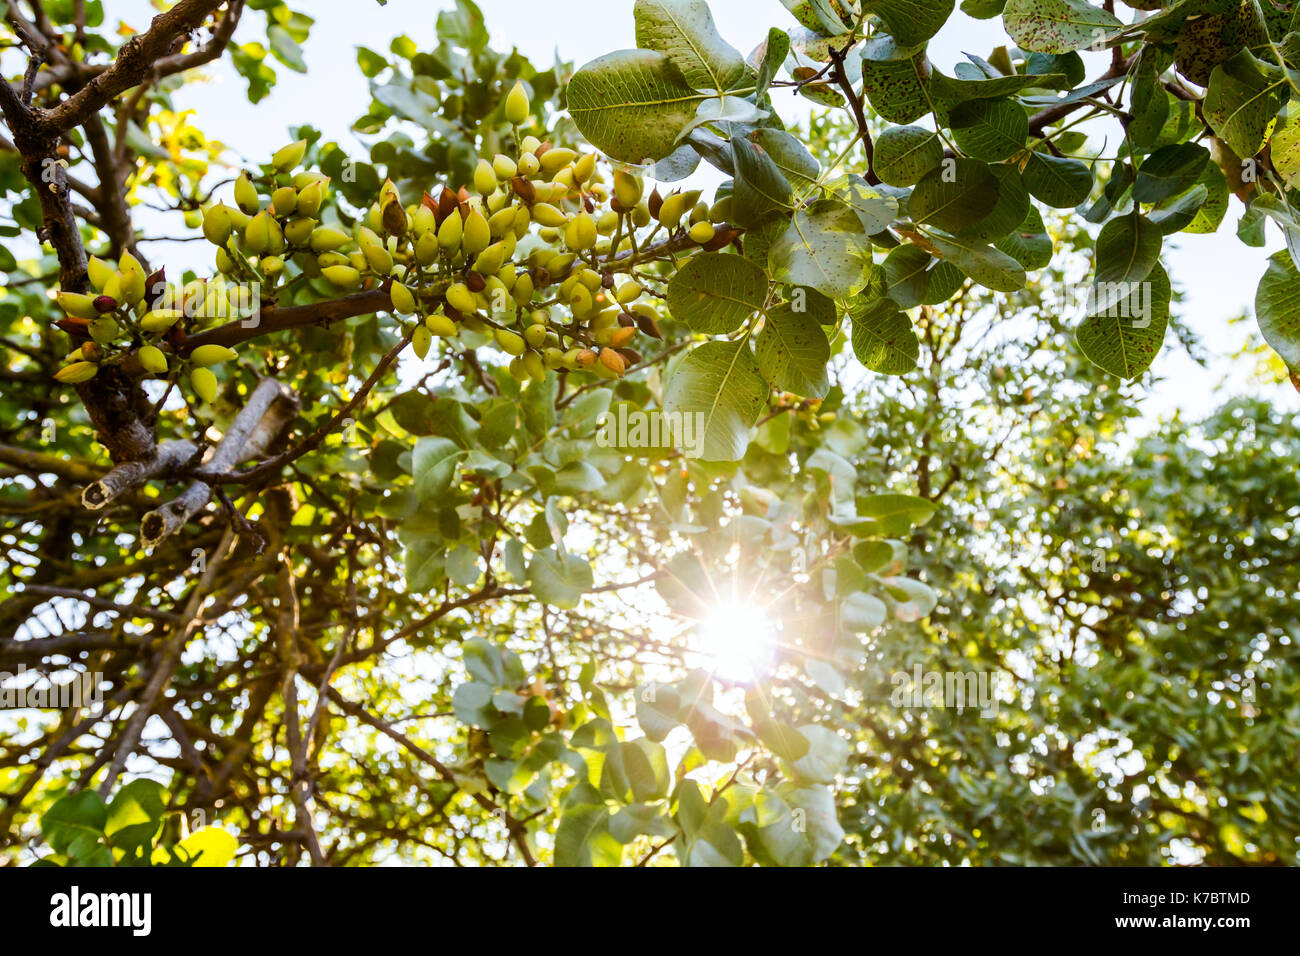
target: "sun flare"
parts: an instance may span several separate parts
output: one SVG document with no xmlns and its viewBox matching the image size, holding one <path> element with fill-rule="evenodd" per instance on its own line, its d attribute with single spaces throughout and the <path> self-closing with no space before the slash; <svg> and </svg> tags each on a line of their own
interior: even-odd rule
<svg viewBox="0 0 1300 956">
<path fill-rule="evenodd" d="M 716 607 L 698 625 L 695 647 L 696 651 L 705 658 L 707 667 L 714 673 L 724 678 L 741 681 L 751 680 L 765 672 L 772 663 L 776 648 L 776 636 L 772 619 L 763 607 L 733 602 Z"/>
</svg>

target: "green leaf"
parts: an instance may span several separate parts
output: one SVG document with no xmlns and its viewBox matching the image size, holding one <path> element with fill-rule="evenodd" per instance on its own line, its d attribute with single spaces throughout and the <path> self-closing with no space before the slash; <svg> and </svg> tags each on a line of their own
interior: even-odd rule
<svg viewBox="0 0 1300 956">
<path fill-rule="evenodd" d="M 1079 160 L 1034 153 L 1022 172 L 1022 182 L 1030 194 L 1047 205 L 1056 208 L 1073 208 L 1086 200 L 1093 186 L 1092 172 L 1087 164 Z"/>
<path fill-rule="evenodd" d="M 742 55 L 722 38 L 717 30 L 709 7 L 705 0 L 637 0 L 634 7 L 637 46 L 641 48 L 655 50 L 666 55 L 678 66 L 688 83 L 695 89 L 732 90 L 745 78 L 746 68 Z"/>
<path fill-rule="evenodd" d="M 821 326 L 809 311 L 796 311 L 791 303 L 784 303 L 768 312 L 762 329 L 757 336 L 755 346 L 756 361 L 761 372 L 776 388 L 809 398 L 824 398 L 830 388 L 825 368 L 830 358 L 829 343 Z"/>
<path fill-rule="evenodd" d="M 1008 33 L 1023 50 L 1047 53 L 1064 53 L 1088 47 L 1123 27 L 1122 22 L 1112 14 L 1084 0 L 1008 0 L 1003 12 L 1003 22 Z"/>
<path fill-rule="evenodd" d="M 977 160 L 958 158 L 943 164 L 925 175 L 916 185 L 908 202 L 908 212 L 915 223 L 933 225 L 948 232 L 959 233 L 968 229 L 989 214 L 997 204 L 999 184 L 989 166 Z"/>
<path fill-rule="evenodd" d="M 673 152 L 679 136 L 694 120 L 698 105 L 707 95 L 695 92 L 674 62 L 667 55 L 650 50 L 624 50 L 610 53 L 587 64 L 571 78 L 567 92 L 570 115 L 581 133 L 596 146 L 615 159 L 634 164 L 658 160 Z"/>
<path fill-rule="evenodd" d="M 1047 232 L 1041 216 L 1037 209 L 1031 206 L 1024 221 L 1019 227 L 1010 234 L 995 243 L 995 247 L 1013 258 L 1028 271 L 1044 268 L 1050 263 L 1053 253 L 1053 243 Z"/>
<path fill-rule="evenodd" d="M 1009 158 L 1024 148 L 1028 134 L 1028 117 L 1023 107 L 1013 101 L 1002 99 L 977 99 L 958 104 L 950 111 L 949 122 L 954 140 L 964 152 L 977 159 L 994 162 Z"/>
<path fill-rule="evenodd" d="M 864 633 L 875 629 L 885 622 L 887 615 L 887 606 L 878 598 L 865 592 L 857 591 L 846 596 L 840 606 L 841 622 L 846 630 L 857 633 Z"/>
<path fill-rule="evenodd" d="M 1168 322 L 1171 293 L 1169 278 L 1159 263 L 1153 265 L 1148 276 L 1135 287 L 1128 289 L 1129 295 L 1109 293 L 1099 284 L 1094 289 L 1095 312 L 1084 319 L 1076 333 L 1076 341 L 1087 358 L 1103 369 L 1125 380 L 1132 380 L 1150 367 L 1161 347 Z"/>
<path fill-rule="evenodd" d="M 558 867 L 618 866 L 622 861 L 622 846 L 610 832 L 610 813 L 605 807 L 583 804 L 568 807 L 564 810 L 555 834 L 554 863 Z"/>
<path fill-rule="evenodd" d="M 1160 74 L 1168 64 L 1168 57 L 1159 62 L 1156 48 L 1144 48 L 1132 87 L 1129 110 L 1132 117 L 1128 130 L 1131 141 L 1141 147 L 1151 147 L 1156 141 L 1170 113 L 1169 95 L 1160 83 Z"/>
<path fill-rule="evenodd" d="M 1299 117 L 1290 116 L 1286 123 L 1275 130 L 1270 141 L 1270 157 L 1274 167 L 1283 178 L 1288 188 L 1293 189 L 1300 187 L 1300 126 Z"/>
<path fill-rule="evenodd" d="M 883 21 L 888 32 L 903 46 L 914 46 L 923 43 L 939 32 L 953 11 L 956 0 L 867 0 L 862 5 L 864 12 L 876 15 Z"/>
<path fill-rule="evenodd" d="M 636 713 L 638 722 L 644 732 L 651 740 L 661 741 L 675 728 L 680 724 L 679 713 L 681 704 L 677 689 L 673 686 L 652 681 L 636 689 Z"/>
<path fill-rule="evenodd" d="M 783 130 L 765 127 L 751 131 L 747 138 L 762 148 L 784 177 L 788 185 L 804 190 L 816 184 L 820 169 L 819 163 L 798 139 Z M 785 197 L 781 204 L 788 205 L 789 197 Z"/>
<path fill-rule="evenodd" d="M 41 818 L 41 829 L 43 837 L 54 851 L 73 857 L 88 854 L 97 847 L 108 819 L 108 809 L 94 791 L 84 790 L 65 796 L 56 801 Z"/>
<path fill-rule="evenodd" d="M 900 375 L 915 369 L 919 354 L 919 342 L 910 320 L 890 298 L 875 299 L 857 309 L 857 303 L 851 306 L 852 324 L 852 343 L 855 354 L 865 367 L 883 374 Z"/>
<path fill-rule="evenodd" d="M 1025 272 L 1020 263 L 1004 252 L 978 241 L 930 233 L 928 238 L 938 254 L 951 263 L 976 282 L 994 291 L 1011 292 L 1024 287 L 1026 282 Z"/>
<path fill-rule="evenodd" d="M 904 124 L 912 122 L 931 111 L 928 91 L 929 64 L 924 52 L 906 48 L 896 43 L 893 37 L 884 35 L 871 38 L 862 44 L 862 58 L 861 67 L 865 94 L 873 110 L 888 122 Z"/>
<path fill-rule="evenodd" d="M 1300 372 L 1300 273 L 1286 250 L 1280 250 L 1269 257 L 1269 264 L 1258 286 L 1255 301 L 1256 317 L 1263 339 L 1282 359 L 1289 369 Z"/>
<path fill-rule="evenodd" d="M 1162 243 L 1161 231 L 1147 219 L 1135 213 L 1109 221 L 1098 234 L 1095 250 L 1095 275 L 1097 283 L 1135 283 L 1143 280 L 1157 263 Z"/>
<path fill-rule="evenodd" d="M 266 31 L 272 54 L 283 64 L 298 73 L 307 73 L 307 66 L 299 45 L 284 28 L 278 25 L 271 25 Z"/>
<path fill-rule="evenodd" d="M 900 307 L 906 309 L 921 304 L 937 304 L 950 298 L 965 281 L 965 276 L 949 263 L 932 257 L 916 245 L 908 243 L 891 249 L 883 264 L 888 295 Z"/>
<path fill-rule="evenodd" d="M 759 64 L 755 84 L 755 99 L 761 102 L 770 87 L 771 83 L 790 51 L 790 39 L 788 33 L 774 26 L 769 31 L 767 38 L 762 48 L 762 58 Z"/>
<path fill-rule="evenodd" d="M 1205 120 L 1218 136 L 1226 142 L 1242 158 L 1253 157 L 1260 151 L 1281 108 L 1287 101 L 1287 77 L 1281 69 L 1258 59 L 1244 48 L 1212 70 L 1202 108 Z"/>
<path fill-rule="evenodd" d="M 882 132 L 875 144 L 874 169 L 882 181 L 893 186 L 904 187 L 912 185 L 941 163 L 944 153 L 943 146 L 935 132 L 918 126 L 892 126 Z"/>
<path fill-rule="evenodd" d="M 593 578 L 590 565 L 578 556 L 568 553 L 560 555 L 552 547 L 535 553 L 528 569 L 529 582 L 535 595 L 543 602 L 564 609 L 576 608 L 583 594 L 593 586 Z"/>
<path fill-rule="evenodd" d="M 725 334 L 733 331 L 763 307 L 768 289 L 768 279 L 759 267 L 738 255 L 715 252 L 700 254 L 691 258 L 670 280 L 667 295 L 669 309 L 675 317 L 685 322 L 694 331 L 709 334 Z"/>
<path fill-rule="evenodd" d="M 138 848 L 149 849 L 160 826 L 165 809 L 166 790 L 154 780 L 142 778 L 134 780 L 120 788 L 109 803 L 107 820 L 103 830 L 114 848 L 132 851 Z"/>
<path fill-rule="evenodd" d="M 849 743 L 829 729 L 816 725 L 803 725 L 798 729 L 810 744 L 809 752 L 802 758 L 792 764 L 793 770 L 802 778 L 817 783 L 831 784 L 843 767 L 850 753 Z"/>
<path fill-rule="evenodd" d="M 737 137 L 732 140 L 735 175 L 735 184 L 733 194 L 733 218 L 737 224 L 747 227 L 778 211 L 790 208 L 792 201 L 792 188 L 778 165 L 761 146 L 744 137 Z"/>
<path fill-rule="evenodd" d="M 664 412 L 702 415 L 702 445 L 700 457 L 712 461 L 735 461 L 743 457 L 748 445 L 750 432 L 765 404 L 768 394 L 768 387 L 746 342 L 728 342 L 716 341 L 700 345 L 687 355 L 672 373 L 664 389 Z"/>
<path fill-rule="evenodd" d="M 936 510 L 935 503 L 923 497 L 899 493 L 878 493 L 857 498 L 857 506 L 860 514 L 880 520 L 884 536 L 902 537 L 916 527 L 926 524 L 933 516 Z"/>
<path fill-rule="evenodd" d="M 847 298 L 865 287 L 872 266 L 871 245 L 855 209 L 826 198 L 796 212 L 786 231 L 773 243 L 769 253 L 770 273 L 779 281 L 810 287 L 832 298 Z"/>
<path fill-rule="evenodd" d="M 1143 203 L 1154 203 L 1186 191 L 1196 184 L 1210 158 L 1209 149 L 1191 142 L 1160 147 L 1144 160 L 1138 171 L 1132 194 L 1135 201 Z"/>
<path fill-rule="evenodd" d="M 466 453 L 454 443 L 446 438 L 427 436 L 417 440 L 412 456 L 412 470 L 416 498 L 423 504 L 439 504 L 449 488 L 456 471 L 458 462 Z"/>
</svg>

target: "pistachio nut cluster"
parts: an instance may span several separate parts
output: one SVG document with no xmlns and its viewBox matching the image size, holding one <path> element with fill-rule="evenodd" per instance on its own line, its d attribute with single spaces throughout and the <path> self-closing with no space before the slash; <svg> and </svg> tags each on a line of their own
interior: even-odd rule
<svg viewBox="0 0 1300 956">
<path fill-rule="evenodd" d="M 252 282 L 266 299 L 305 279 L 343 295 L 383 288 L 422 359 L 437 339 L 455 340 L 458 347 L 492 346 L 508 354 L 514 377 L 540 379 L 556 368 L 616 379 L 641 358 L 632 346 L 640 333 L 659 338 L 658 279 L 637 270 L 659 253 L 649 243 L 674 240 L 676 251 L 722 248 L 737 238 L 737 230 L 718 226 L 725 209 L 700 202 L 700 191 L 646 194 L 641 179 L 627 171 L 601 169 L 594 154 L 554 145 L 520 128 L 531 120 L 527 90 L 518 81 L 506 99 L 505 114 L 516 130 L 514 155 L 498 154 L 480 159 L 469 183 L 424 190 L 419 202 L 404 203 L 392 181 L 385 182 L 374 202 L 354 218 L 331 203 L 329 176 L 300 168 L 308 147 L 304 140 L 282 147 L 258 173 L 241 172 L 234 185 L 234 206 L 218 201 L 202 210 L 201 228 L 206 239 L 216 246 L 216 278 L 184 287 L 182 307 L 157 309 L 145 298 L 143 269 L 126 253 L 116 271 L 94 259 L 91 280 L 100 297 L 60 293 L 60 301 L 71 317 L 91 320 L 90 340 L 58 375 L 65 382 L 83 381 L 94 376 L 102 363 L 130 353 L 147 374 L 165 375 L 184 369 L 198 397 L 210 402 L 217 385 L 208 365 L 233 358 L 233 349 L 204 345 L 184 356 L 183 338 L 230 311 L 210 308 L 212 301 Z"/>
</svg>

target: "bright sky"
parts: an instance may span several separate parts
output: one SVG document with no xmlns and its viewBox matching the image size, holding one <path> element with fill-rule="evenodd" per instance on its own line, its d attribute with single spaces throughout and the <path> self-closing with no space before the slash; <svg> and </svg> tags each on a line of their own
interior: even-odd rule
<svg viewBox="0 0 1300 956">
<path fill-rule="evenodd" d="M 212 70 L 211 83 L 186 89 L 178 96 L 179 106 L 196 108 L 205 131 L 258 161 L 283 142 L 288 126 L 310 121 L 329 138 L 349 143 L 351 122 L 369 107 L 368 85 L 356 66 L 355 47 L 363 44 L 385 53 L 392 37 L 405 33 L 423 48 L 434 45 L 436 11 L 452 6 L 451 0 L 390 0 L 385 7 L 372 0 L 296 0 L 290 6 L 317 19 L 304 51 L 310 72 L 300 76 L 276 64 L 280 79 L 272 94 L 254 107 L 244 96 L 244 81 L 224 62 Z M 1213 355 L 1226 355 L 1239 348 L 1253 323 L 1228 327 L 1227 319 L 1252 310 L 1255 287 L 1265 268 L 1265 255 L 1282 245 L 1272 225 L 1268 251 L 1243 246 L 1233 235 L 1241 207 L 1235 200 L 1217 235 L 1201 236 L 1182 234 L 1166 244 L 1165 263 L 1176 284 L 1185 291 L 1182 312 Z M 566 0 L 549 4 L 516 0 L 480 0 L 495 48 L 516 47 L 536 64 L 550 63 L 555 55 L 579 64 L 614 49 L 634 46 L 633 0 Z M 1164 415 L 1178 409 L 1193 417 L 1209 411 L 1225 397 L 1215 389 L 1229 375 L 1233 392 L 1257 391 L 1291 409 L 1300 409 L 1300 398 L 1289 387 L 1252 387 L 1243 380 L 1249 370 L 1220 362 L 1203 371 L 1168 343 L 1154 366 L 1163 381 L 1155 387 L 1151 411 Z M 778 0 L 710 0 L 721 35 L 747 55 L 773 25 L 792 27 L 796 23 Z M 946 73 L 968 51 L 982 56 L 1006 40 L 1000 20 L 976 21 L 957 11 L 930 45 L 930 58 Z M 143 30 L 154 11 L 145 0 L 106 0 L 107 13 Z M 782 92 L 775 104 L 788 123 L 807 115 L 809 101 Z M 188 265 L 208 266 L 207 250 L 196 244 L 174 246 L 168 253 Z M 249 9 L 238 35 L 243 40 L 265 38 L 261 15 Z M 1102 71 L 1107 54 L 1083 54 L 1091 76 Z"/>
</svg>

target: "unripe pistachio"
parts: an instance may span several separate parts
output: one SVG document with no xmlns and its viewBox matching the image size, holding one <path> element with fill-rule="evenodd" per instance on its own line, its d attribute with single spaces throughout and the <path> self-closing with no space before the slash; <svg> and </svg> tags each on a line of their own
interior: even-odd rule
<svg viewBox="0 0 1300 956">
<path fill-rule="evenodd" d="M 496 329 L 494 335 L 496 342 L 501 349 L 509 354 L 516 356 L 522 355 L 526 349 L 525 340 L 519 334 L 503 329 Z"/>
<path fill-rule="evenodd" d="M 576 183 L 581 184 L 590 178 L 596 170 L 596 157 L 595 153 L 587 153 L 577 160 L 573 168 L 573 178 Z"/>
<path fill-rule="evenodd" d="M 288 172 L 297 166 L 303 159 L 307 145 L 305 140 L 299 140 L 280 149 L 272 156 L 271 163 L 278 172 Z"/>
<path fill-rule="evenodd" d="M 445 315 L 438 313 L 433 313 L 426 317 L 425 325 L 432 333 L 441 337 L 453 337 L 459 332 L 455 323 Z"/>
<path fill-rule="evenodd" d="M 372 230 L 378 232 L 384 230 L 382 207 L 377 203 L 371 205 L 367 215 L 367 223 Z"/>
<path fill-rule="evenodd" d="M 249 215 L 255 215 L 260 209 L 260 200 L 256 189 L 245 173 L 241 172 L 234 185 L 234 198 L 237 205 L 242 211 Z"/>
<path fill-rule="evenodd" d="M 200 345 L 190 353 L 189 360 L 195 367 L 206 367 L 219 364 L 237 357 L 237 353 L 232 349 L 216 344 Z"/>
<path fill-rule="evenodd" d="M 425 325 L 419 325 L 415 329 L 412 335 L 412 346 L 417 356 L 422 359 L 426 357 L 431 346 L 433 336 L 431 331 Z"/>
<path fill-rule="evenodd" d="M 531 324 L 526 326 L 523 332 L 523 336 L 528 345 L 534 348 L 540 348 L 546 340 L 547 334 L 547 330 L 546 326 L 538 324 Z"/>
<path fill-rule="evenodd" d="M 102 317 L 98 319 L 90 320 L 88 324 L 88 330 L 93 340 L 102 345 L 111 344 L 118 336 L 120 329 L 117 322 L 113 318 Z"/>
<path fill-rule="evenodd" d="M 341 230 L 331 227 L 323 226 L 313 230 L 309 238 L 309 247 L 318 254 L 337 250 L 351 242 L 351 237 Z"/>
<path fill-rule="evenodd" d="M 392 257 L 382 245 L 368 245 L 361 248 L 366 263 L 371 270 L 381 275 L 387 275 L 392 269 L 394 262 Z"/>
<path fill-rule="evenodd" d="M 517 172 L 517 166 L 516 162 L 503 154 L 498 154 L 493 158 L 492 167 L 498 180 L 509 181 Z"/>
<path fill-rule="evenodd" d="M 348 264 L 359 272 L 364 272 L 369 268 L 369 264 L 364 254 L 359 251 L 354 251 L 348 254 Z"/>
<path fill-rule="evenodd" d="M 461 216 L 456 212 L 446 218 L 439 227 L 437 236 L 438 246 L 453 253 L 459 249 L 463 236 L 463 222 Z"/>
<path fill-rule="evenodd" d="M 483 195 L 489 194 L 496 189 L 497 177 L 491 163 L 484 159 L 480 159 L 473 175 L 473 186 L 475 191 Z"/>
<path fill-rule="evenodd" d="M 183 213 L 183 222 L 187 229 L 196 229 L 201 227 L 203 220 L 203 215 L 202 210 L 196 209 L 186 209 Z"/>
<path fill-rule="evenodd" d="M 641 285 L 634 280 L 630 280 L 620 285 L 616 294 L 616 298 L 619 303 L 624 305 L 632 303 L 641 296 L 643 289 Z"/>
<path fill-rule="evenodd" d="M 182 310 L 176 309 L 161 309 L 148 312 L 140 320 L 139 325 L 144 331 L 156 333 L 165 331 L 175 325 L 183 316 Z"/>
<path fill-rule="evenodd" d="M 545 379 L 546 370 L 540 353 L 536 351 L 528 351 L 522 357 L 522 363 L 525 370 L 530 377 L 536 381 L 541 381 Z"/>
<path fill-rule="evenodd" d="M 309 218 L 298 218 L 291 221 L 284 226 L 283 233 L 286 240 L 294 246 L 302 246 L 307 244 L 316 226 L 316 220 Z"/>
<path fill-rule="evenodd" d="M 611 236 L 617 228 L 619 220 L 619 214 L 612 210 L 606 210 L 597 221 L 597 230 L 601 236 Z"/>
<path fill-rule="evenodd" d="M 500 238 L 508 232 L 513 232 L 516 219 L 516 209 L 512 207 L 505 207 L 494 213 L 488 220 L 490 232 L 493 238 Z"/>
<path fill-rule="evenodd" d="M 540 170 L 540 162 L 534 154 L 530 152 L 523 152 L 521 155 L 517 164 L 517 174 L 523 177 L 531 177 L 536 175 Z"/>
<path fill-rule="evenodd" d="M 147 371 L 154 374 L 164 374 L 168 372 L 169 366 L 164 352 L 152 345 L 143 345 L 137 352 L 137 357 L 142 367 Z"/>
<path fill-rule="evenodd" d="M 55 373 L 54 378 L 63 384 L 78 384 L 94 378 L 99 368 L 95 363 L 84 361 L 76 361 L 65 366 Z"/>
<path fill-rule="evenodd" d="M 269 252 L 273 254 L 283 249 L 283 232 L 274 218 L 264 211 L 256 215 L 244 230 L 244 246 L 251 254 L 258 255 Z"/>
<path fill-rule="evenodd" d="M 592 368 L 597 362 L 599 357 L 597 353 L 590 349 L 581 349 L 576 356 L 576 363 L 579 368 L 588 369 Z"/>
<path fill-rule="evenodd" d="M 416 302 L 415 297 L 411 290 L 401 283 L 394 282 L 390 289 L 390 298 L 395 312 L 400 315 L 408 315 L 416 312 Z"/>
<path fill-rule="evenodd" d="M 337 265 L 350 266 L 352 261 L 349 255 L 342 252 L 333 251 L 320 254 L 316 258 L 317 265 L 321 268 L 324 268 Z"/>
<path fill-rule="evenodd" d="M 287 217 L 296 210 L 298 202 L 298 192 L 291 185 L 277 188 L 272 195 L 271 203 L 274 211 L 279 217 Z"/>
<path fill-rule="evenodd" d="M 703 221 L 707 221 L 709 217 L 709 205 L 701 201 L 696 203 L 691 212 L 689 221 L 692 225 Z"/>
<path fill-rule="evenodd" d="M 290 181 L 293 186 L 301 192 L 314 183 L 328 184 L 330 178 L 322 173 L 310 170 L 306 170 L 295 174 Z"/>
<path fill-rule="evenodd" d="M 123 289 L 123 275 L 115 270 L 106 283 L 101 297 L 105 297 L 113 300 L 118 303 L 125 302 L 125 295 Z"/>
<path fill-rule="evenodd" d="M 712 223 L 705 221 L 701 221 L 692 225 L 688 233 L 691 240 L 699 244 L 704 244 L 712 240 L 716 234 L 716 230 Z"/>
<path fill-rule="evenodd" d="M 502 242 L 497 242 L 485 249 L 475 260 L 473 266 L 474 270 L 486 275 L 500 270 L 505 261 L 506 253 L 506 245 Z"/>
<path fill-rule="evenodd" d="M 59 291 L 56 295 L 59 306 L 70 315 L 76 318 L 89 319 L 97 318 L 100 314 L 94 303 L 94 298 L 83 294 Z"/>
<path fill-rule="evenodd" d="M 552 175 L 551 184 L 556 186 L 563 190 L 566 196 L 570 190 L 576 190 L 579 184 L 576 181 L 572 167 L 564 167 Z"/>
<path fill-rule="evenodd" d="M 437 223 L 436 215 L 430 207 L 423 205 L 418 206 L 410 217 L 410 229 L 418 238 L 436 229 Z"/>
<path fill-rule="evenodd" d="M 196 394 L 203 402 L 210 403 L 215 400 L 217 393 L 217 380 L 214 373 L 209 368 L 195 368 L 190 375 L 190 383 Z"/>
<path fill-rule="evenodd" d="M 222 247 L 230 237 L 233 227 L 230 208 L 219 203 L 209 207 L 204 213 L 203 224 L 203 234 L 208 241 Z"/>
<path fill-rule="evenodd" d="M 336 265 L 322 268 L 322 275 L 332 284 L 340 289 L 354 290 L 360 287 L 361 277 L 359 270 L 350 266 Z"/>
<path fill-rule="evenodd" d="M 522 306 L 531 301 L 535 291 L 534 281 L 530 273 L 526 272 L 518 276 L 511 290 L 511 295 L 515 302 Z"/>
<path fill-rule="evenodd" d="M 505 108 L 505 114 L 508 122 L 514 126 L 520 126 L 526 123 L 529 117 L 530 109 L 529 97 L 526 89 L 521 81 L 517 80 L 506 99 Z"/>
<path fill-rule="evenodd" d="M 110 264 L 97 257 L 91 256 L 87 264 L 87 271 L 90 283 L 96 291 L 102 292 L 106 284 L 116 271 Z"/>
<path fill-rule="evenodd" d="M 636 227 L 641 228 L 648 226 L 652 219 L 650 211 L 647 204 L 643 202 L 637 205 L 632 214 L 633 223 Z"/>
<path fill-rule="evenodd" d="M 714 203 L 709 212 L 709 220 L 715 224 L 726 222 L 730 218 L 732 210 L 733 200 L 733 196 L 725 196 Z"/>
<path fill-rule="evenodd" d="M 621 327 L 614 330 L 609 342 L 609 345 L 616 349 L 628 345 L 635 338 L 636 332 L 636 328 L 629 328 Z"/>
<path fill-rule="evenodd" d="M 236 270 L 236 266 L 234 261 L 229 255 L 224 248 L 218 248 L 215 257 L 215 263 L 218 271 L 222 274 L 233 274 Z"/>
<path fill-rule="evenodd" d="M 265 276 L 275 276 L 282 272 L 284 268 L 284 260 L 278 256 L 263 256 L 258 265 Z"/>
<path fill-rule="evenodd" d="M 578 153 L 572 149 L 564 148 L 551 148 L 538 156 L 541 166 L 541 171 L 546 174 L 552 175 L 568 165 L 578 158 Z"/>
<path fill-rule="evenodd" d="M 473 294 L 467 286 L 461 283 L 455 283 L 446 290 L 445 297 L 448 304 L 461 313 L 468 314 L 475 312 L 478 306 Z"/>
<path fill-rule="evenodd" d="M 299 190 L 296 197 L 296 214 L 301 217 L 315 217 L 319 212 L 326 194 L 326 186 L 327 180 L 322 178 Z"/>
<path fill-rule="evenodd" d="M 558 209 L 548 203 L 540 202 L 533 205 L 531 212 L 532 219 L 545 227 L 557 228 L 566 225 L 568 221 L 567 217 Z"/>
<path fill-rule="evenodd" d="M 467 258 L 476 256 L 490 245 L 492 240 L 489 226 L 482 213 L 472 208 L 464 224 L 464 235 L 462 241 L 462 247 Z"/>
<path fill-rule="evenodd" d="M 578 252 L 591 248 L 596 244 L 598 235 L 597 227 L 591 216 L 584 212 L 574 217 L 565 228 L 565 239 L 567 247 Z"/>
<path fill-rule="evenodd" d="M 531 135 L 526 135 L 520 143 L 521 152 L 531 153 L 537 155 L 542 146 L 542 142 L 535 136 Z"/>
</svg>

